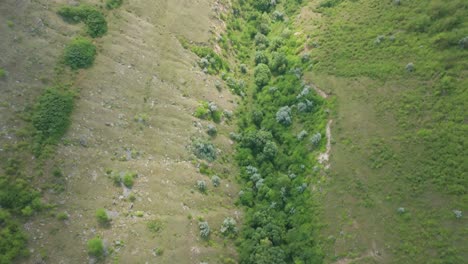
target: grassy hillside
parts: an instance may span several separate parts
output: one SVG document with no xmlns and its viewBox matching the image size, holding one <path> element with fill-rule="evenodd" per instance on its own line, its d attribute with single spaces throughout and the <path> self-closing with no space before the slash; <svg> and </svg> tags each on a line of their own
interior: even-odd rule
<svg viewBox="0 0 468 264">
<path fill-rule="evenodd" d="M 467 257 L 466 216 L 457 217 L 455 212 L 467 210 L 468 171 L 467 162 L 468 152 L 466 148 L 468 129 L 466 124 L 468 95 L 467 88 L 468 51 L 466 43 L 468 34 L 468 14 L 466 1 L 374 1 L 370 0 L 352 1 L 311 1 L 308 9 L 321 15 L 320 20 L 308 21 L 304 18 L 298 22 L 305 28 L 314 23 L 314 30 L 308 31 L 311 54 L 315 65 L 308 77 L 336 96 L 336 111 L 337 124 L 334 130 L 334 147 L 328 192 L 325 200 L 326 218 L 331 223 L 324 233 L 328 245 L 326 250 L 329 261 L 345 257 L 351 260 L 383 263 L 459 263 Z"/>
</svg>

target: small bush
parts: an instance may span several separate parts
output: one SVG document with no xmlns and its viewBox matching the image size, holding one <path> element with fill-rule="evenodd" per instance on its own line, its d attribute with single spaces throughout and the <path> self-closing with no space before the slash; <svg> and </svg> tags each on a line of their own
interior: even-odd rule
<svg viewBox="0 0 468 264">
<path fill-rule="evenodd" d="M 203 193 L 205 193 L 207 189 L 206 182 L 202 180 L 198 180 L 196 185 L 198 190 Z"/>
<path fill-rule="evenodd" d="M 408 63 L 405 67 L 406 71 L 408 72 L 412 72 L 416 69 L 415 68 L 413 63 Z"/>
<path fill-rule="evenodd" d="M 14 179 L 4 176 L 0 176 L 0 209 L 7 209 L 11 212 L 18 213 L 27 212 L 31 210 L 28 207 L 32 209 L 40 209 L 41 205 L 38 192 L 31 188 L 27 182 L 21 179 Z"/>
<path fill-rule="evenodd" d="M 268 84 L 270 80 L 271 76 L 271 73 L 269 68 L 266 64 L 260 63 L 255 68 L 254 76 L 255 82 L 257 86 L 262 87 Z"/>
<path fill-rule="evenodd" d="M 310 112 L 313 108 L 313 102 L 310 101 L 306 99 L 304 102 L 302 102 L 298 103 L 297 108 L 299 113 L 308 112 Z"/>
<path fill-rule="evenodd" d="M 68 213 L 64 212 L 59 212 L 61 213 L 58 213 L 56 217 L 57 217 L 58 220 L 63 221 L 68 220 L 69 218 L 69 217 Z"/>
<path fill-rule="evenodd" d="M 317 132 L 317 133 L 313 135 L 311 139 L 311 143 L 316 146 L 320 143 L 322 137 L 321 134 Z"/>
<path fill-rule="evenodd" d="M 105 209 L 101 208 L 97 210 L 95 215 L 97 220 L 99 224 L 103 225 L 107 225 L 109 224 L 111 220 L 108 215 Z"/>
<path fill-rule="evenodd" d="M 210 123 L 207 127 L 207 134 L 213 137 L 217 135 L 217 130 L 216 126 L 215 126 L 211 124 Z"/>
<path fill-rule="evenodd" d="M 288 65 L 288 61 L 285 54 L 284 53 L 274 52 L 272 55 L 272 59 L 270 63 L 270 65 L 271 71 L 277 74 L 282 74 L 286 72 Z"/>
<path fill-rule="evenodd" d="M 243 64 L 240 64 L 239 69 L 240 67 L 240 72 L 244 74 L 246 74 L 248 70 L 247 65 Z"/>
<path fill-rule="evenodd" d="M 106 0 L 106 8 L 110 9 L 114 9 L 120 7 L 122 5 L 123 1 L 124 0 Z"/>
<path fill-rule="evenodd" d="M 255 45 L 256 43 L 257 48 L 262 49 L 264 49 L 269 46 L 269 42 L 267 37 L 263 34 L 261 33 L 257 33 L 254 39 Z"/>
<path fill-rule="evenodd" d="M 213 161 L 217 158 L 216 150 L 215 146 L 212 143 L 201 140 L 195 140 L 193 143 L 193 152 L 197 158 L 204 159 L 208 161 Z"/>
<path fill-rule="evenodd" d="M 65 49 L 64 58 L 65 64 L 69 66 L 73 69 L 76 70 L 76 69 L 89 68 L 94 62 L 96 54 L 96 48 L 92 42 L 85 38 L 78 37 L 70 42 Z"/>
<path fill-rule="evenodd" d="M 287 126 L 289 126 L 292 122 L 291 112 L 291 108 L 288 106 L 284 106 L 279 109 L 276 114 L 276 121 L 281 124 Z"/>
<path fill-rule="evenodd" d="M 58 14 L 63 17 L 66 21 L 74 23 L 84 22 L 87 27 L 87 32 L 90 36 L 94 38 L 103 36 L 107 32 L 108 28 L 107 23 L 103 14 L 103 13 L 98 10 L 94 7 L 86 5 L 82 5 L 78 6 L 67 6 L 63 7 L 58 10 Z M 120 0 L 110 0 L 115 2 Z"/>
<path fill-rule="evenodd" d="M 156 256 L 162 256 L 164 254 L 164 250 L 161 248 L 157 248 L 155 249 L 154 250 L 154 254 L 156 254 Z"/>
<path fill-rule="evenodd" d="M 4 78 L 6 75 L 6 71 L 2 68 L 0 68 L 0 79 Z"/>
<path fill-rule="evenodd" d="M 97 236 L 94 238 L 89 240 L 87 244 L 88 250 L 88 254 L 97 258 L 103 258 L 105 254 L 105 252 L 104 245 L 102 239 L 98 236 Z"/>
<path fill-rule="evenodd" d="M 54 143 L 60 139 L 64 135 L 70 124 L 70 118 L 73 108 L 73 95 L 66 91 L 61 91 L 55 88 L 48 88 L 45 92 L 39 99 L 32 118 L 33 125 L 36 130 L 37 138 L 41 144 L 46 141 L 49 143 Z"/>
<path fill-rule="evenodd" d="M 209 47 L 197 46 L 192 46 L 191 51 L 195 53 L 200 59 L 203 59 L 203 61 L 200 60 L 200 67 L 204 68 L 210 74 L 216 74 L 220 72 L 221 70 L 225 70 L 228 71 L 229 69 L 228 64 L 217 54 L 210 48 Z"/>
<path fill-rule="evenodd" d="M 304 130 L 303 130 L 297 135 L 297 139 L 300 141 L 304 139 L 304 138 L 308 136 L 308 132 Z"/>
<path fill-rule="evenodd" d="M 208 222 L 204 221 L 199 223 L 200 235 L 203 239 L 208 239 L 211 231 Z"/>
<path fill-rule="evenodd" d="M 137 176 L 137 174 L 135 173 L 127 173 L 123 176 L 122 180 L 122 183 L 128 188 L 132 188 L 134 184 L 134 180 Z"/>
<path fill-rule="evenodd" d="M 151 220 L 147 222 L 147 227 L 150 232 L 155 234 L 161 232 L 163 228 L 163 224 L 161 220 Z"/>
<path fill-rule="evenodd" d="M 261 63 L 266 64 L 270 63 L 269 62 L 269 60 L 267 56 L 265 51 L 257 51 L 255 54 L 255 64 L 257 65 Z"/>
<path fill-rule="evenodd" d="M 214 187 L 218 187 L 220 185 L 221 181 L 220 177 L 216 175 L 214 175 L 211 179 L 212 183 Z"/>
<path fill-rule="evenodd" d="M 221 227 L 220 231 L 223 235 L 227 236 L 229 235 L 233 235 L 237 234 L 237 226 L 236 228 L 237 223 L 232 217 L 228 217 L 226 218 L 225 218 Z"/>
<path fill-rule="evenodd" d="M 460 48 L 463 49 L 464 49 L 468 48 L 468 36 L 465 37 L 461 39 L 460 39 L 458 43 Z M 0 76 L 1 78 L 1 73 Z"/>
<path fill-rule="evenodd" d="M 14 263 L 13 260 L 20 256 L 25 256 L 29 253 L 26 247 L 27 243 L 27 237 L 21 229 L 20 225 L 14 220 L 8 212 L 0 207 L 0 263 Z"/>
<path fill-rule="evenodd" d="M 275 10 L 272 15 L 273 19 L 276 21 L 283 21 L 284 19 L 284 13 L 281 12 L 277 10 Z"/>
</svg>

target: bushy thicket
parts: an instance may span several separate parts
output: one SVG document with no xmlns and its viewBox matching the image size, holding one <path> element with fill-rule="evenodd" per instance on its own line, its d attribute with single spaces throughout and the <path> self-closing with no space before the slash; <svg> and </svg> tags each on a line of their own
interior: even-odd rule
<svg viewBox="0 0 468 264">
<path fill-rule="evenodd" d="M 123 4 L 123 0 L 106 0 L 106 8 L 110 9 L 114 9 L 119 7 Z"/>
<path fill-rule="evenodd" d="M 94 62 L 96 54 L 96 48 L 93 43 L 89 40 L 85 38 L 78 37 L 70 42 L 66 47 L 64 53 L 64 59 L 65 63 L 73 69 L 89 68 Z"/>
<path fill-rule="evenodd" d="M 108 28 L 107 23 L 103 14 L 103 13 L 98 10 L 94 7 L 86 5 L 82 5 L 78 6 L 64 6 L 58 10 L 58 14 L 68 21 L 73 23 L 84 22 L 87 27 L 87 32 L 90 36 L 94 38 L 103 36 L 107 32 Z M 119 2 L 114 0 L 109 1 L 112 2 Z"/>
<path fill-rule="evenodd" d="M 196 109 L 194 113 L 194 116 L 201 119 L 211 120 L 217 123 L 220 123 L 223 115 L 223 113 L 214 102 L 208 102 L 204 101 L 200 103 L 200 104 Z"/>
<path fill-rule="evenodd" d="M 58 88 L 49 88 L 40 96 L 32 117 L 32 122 L 36 132 L 36 142 L 35 151 L 39 151 L 35 154 L 39 154 L 41 149 L 44 144 L 52 144 L 58 141 L 64 134 L 70 124 L 70 118 L 73 108 L 73 96 L 70 92 L 62 90 Z"/>
<path fill-rule="evenodd" d="M 231 134 L 237 144 L 236 160 L 240 167 L 243 187 L 239 194 L 239 203 L 246 207 L 245 220 L 239 234 L 238 242 L 240 263 L 250 264 L 267 263 L 321 263 L 323 257 L 317 242 L 317 231 L 318 227 L 316 206 L 312 194 L 308 188 L 310 179 L 306 176 L 314 173 L 312 168 L 316 160 L 316 153 L 311 153 L 312 143 L 308 140 L 299 142 L 296 127 L 308 131 L 315 131 L 323 129 L 325 125 L 325 114 L 322 108 L 323 102 L 300 81 L 303 65 L 296 51 L 302 44 L 295 38 L 287 28 L 279 18 L 270 23 L 265 17 L 265 13 L 270 17 L 277 1 L 262 1 L 246 0 L 241 3 L 234 2 L 234 9 L 239 11 L 232 18 L 232 24 L 228 23 L 229 34 L 241 62 L 252 66 L 256 64 L 252 78 L 258 88 L 249 87 L 252 96 L 239 118 L 239 134 Z M 301 1 L 287 0 L 282 5 L 288 14 L 292 14 Z M 300 137 L 305 138 L 308 132 L 304 132 Z"/>
<path fill-rule="evenodd" d="M 270 80 L 271 76 L 271 72 L 269 68 L 266 64 L 260 63 L 255 67 L 255 71 L 254 76 L 256 85 L 260 87 L 262 87 L 268 84 Z"/>
<path fill-rule="evenodd" d="M 210 48 L 209 47 L 192 45 L 194 46 L 190 46 L 191 51 L 195 53 L 200 59 L 199 64 L 200 67 L 205 70 L 210 74 L 216 74 L 220 72 L 221 71 L 228 71 L 229 67 L 227 63 L 217 54 Z"/>
<path fill-rule="evenodd" d="M 22 231 L 20 223 L 17 218 L 20 216 L 27 217 L 31 215 L 35 211 L 40 210 L 43 206 L 40 200 L 39 192 L 31 188 L 30 184 L 24 180 L 21 180 L 18 169 L 20 169 L 13 165 L 9 165 L 15 167 L 11 169 L 7 168 L 8 175 L 0 176 L 0 263 L 12 263 L 14 259 L 20 256 L 26 256 L 28 252 L 26 247 L 27 243 L 27 235 Z"/>
<path fill-rule="evenodd" d="M 26 234 L 22 231 L 18 222 L 13 220 L 11 214 L 6 210 L 0 207 L 0 264 L 6 264 L 13 263 L 14 259 L 20 256 L 25 256 L 29 254 L 26 247 L 27 239 Z"/>
</svg>

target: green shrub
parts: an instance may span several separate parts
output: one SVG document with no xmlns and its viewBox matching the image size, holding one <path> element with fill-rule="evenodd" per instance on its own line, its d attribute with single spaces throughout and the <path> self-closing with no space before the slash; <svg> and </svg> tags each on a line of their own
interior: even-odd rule
<svg viewBox="0 0 468 264">
<path fill-rule="evenodd" d="M 261 63 L 263 64 L 267 64 L 269 63 L 269 59 L 265 51 L 257 51 L 255 54 L 255 64 L 257 65 Z"/>
<path fill-rule="evenodd" d="M 107 23 L 103 14 L 103 13 L 98 10 L 94 7 L 86 5 L 75 6 L 77 7 L 67 6 L 63 7 L 58 10 L 58 14 L 63 17 L 66 21 L 74 23 L 84 22 L 87 27 L 87 32 L 90 36 L 94 38 L 103 36 L 107 32 L 108 28 Z"/>
<path fill-rule="evenodd" d="M 198 180 L 196 185 L 198 190 L 202 193 L 206 193 L 207 188 L 206 183 L 206 182 L 202 180 Z"/>
<path fill-rule="evenodd" d="M 127 173 L 123 176 L 122 181 L 122 183 L 128 188 L 132 188 L 134 184 L 134 178 L 138 177 L 136 173 Z"/>
<path fill-rule="evenodd" d="M 212 182 L 212 183 L 214 187 L 218 187 L 221 183 L 221 180 L 219 176 L 215 175 L 211 178 Z"/>
<path fill-rule="evenodd" d="M 157 220 L 157 219 L 155 220 L 151 220 L 147 222 L 147 227 L 149 231 L 155 234 L 160 232 L 163 228 L 163 224 L 161 220 Z"/>
<path fill-rule="evenodd" d="M 99 224 L 103 225 L 107 225 L 109 224 L 111 220 L 108 215 L 105 209 L 101 208 L 96 210 L 96 214 L 95 215 L 97 220 Z"/>
<path fill-rule="evenodd" d="M 210 114 L 211 112 L 208 107 L 208 103 L 206 102 L 202 102 L 196 109 L 194 113 L 194 116 L 201 119 L 209 119 Z"/>
<path fill-rule="evenodd" d="M 221 227 L 220 231 L 223 235 L 228 236 L 233 236 L 237 234 L 237 223 L 232 217 L 229 217 L 225 218 Z"/>
<path fill-rule="evenodd" d="M 271 8 L 275 6 L 276 1 L 266 0 L 254 0 L 256 1 L 252 1 L 252 5 L 259 11 L 264 12 L 269 12 Z"/>
<path fill-rule="evenodd" d="M 70 42 L 65 49 L 64 55 L 64 59 L 65 63 L 73 69 L 89 68 L 94 62 L 96 54 L 96 48 L 94 44 L 89 40 L 85 38 L 78 37 Z"/>
<path fill-rule="evenodd" d="M 260 87 L 262 87 L 268 84 L 270 80 L 271 76 L 271 73 L 269 67 L 265 64 L 261 63 L 255 67 L 254 77 L 256 85 Z"/>
<path fill-rule="evenodd" d="M 30 211 L 30 209 L 26 209 L 28 207 L 34 209 L 40 209 L 41 206 L 38 192 L 31 188 L 29 184 L 24 180 L 20 179 L 8 178 L 4 176 L 0 176 L 0 208 L 7 209 L 14 213 L 21 213 L 25 208 L 25 212 Z"/>
<path fill-rule="evenodd" d="M 276 74 L 284 74 L 286 71 L 288 67 L 288 61 L 285 54 L 284 53 L 274 52 L 272 55 L 272 59 L 270 63 L 270 65 L 271 71 L 275 73 Z"/>
<path fill-rule="evenodd" d="M 204 221 L 199 223 L 200 235 L 203 239 L 208 239 L 211 231 L 208 222 Z"/>
<path fill-rule="evenodd" d="M 219 55 L 214 52 L 211 48 L 202 46 L 192 46 L 191 51 L 195 53 L 201 59 L 199 65 L 200 63 L 200 67 L 205 68 L 209 74 L 216 74 L 220 72 L 222 70 L 228 71 L 229 70 L 229 66 L 228 65 Z"/>
<path fill-rule="evenodd" d="M 37 138 L 39 144 L 48 143 L 54 143 L 60 139 L 65 133 L 70 124 L 70 118 L 73 108 L 73 95 L 67 91 L 61 91 L 56 88 L 48 88 L 39 99 L 32 118 L 33 125 L 36 130 Z"/>
<path fill-rule="evenodd" d="M 194 140 L 194 141 L 192 145 L 193 149 L 193 152 L 197 158 L 202 159 L 204 159 L 208 161 L 213 161 L 216 159 L 217 155 L 215 146 L 211 143 L 204 140 L 198 139 Z"/>
<path fill-rule="evenodd" d="M 6 71 L 2 68 L 0 68 L 0 79 L 4 78 L 6 75 Z"/>
<path fill-rule="evenodd" d="M 106 0 L 106 8 L 110 9 L 114 9 L 120 7 L 122 5 L 123 1 L 124 0 Z"/>
<path fill-rule="evenodd" d="M 70 219 L 69 218 L 69 217 L 68 213 L 64 212 L 59 212 L 61 213 L 58 213 L 56 217 L 57 217 L 57 219 L 62 221 Z"/>
<path fill-rule="evenodd" d="M 13 263 L 14 259 L 20 256 L 26 256 L 28 253 L 26 246 L 27 238 L 25 234 L 21 229 L 19 223 L 16 222 L 7 211 L 0 207 L 0 263 L 5 264 L 9 263 Z"/>
<path fill-rule="evenodd" d="M 88 252 L 88 254 L 97 258 L 103 258 L 105 254 L 105 250 L 104 245 L 102 239 L 98 236 L 94 237 L 96 238 L 91 239 L 87 242 Z"/>
</svg>

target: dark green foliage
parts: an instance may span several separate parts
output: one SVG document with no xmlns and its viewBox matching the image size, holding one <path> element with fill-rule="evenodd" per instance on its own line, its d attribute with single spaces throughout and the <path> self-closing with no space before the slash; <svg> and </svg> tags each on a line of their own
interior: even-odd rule
<svg viewBox="0 0 468 264">
<path fill-rule="evenodd" d="M 0 208 L 7 209 L 15 213 L 19 213 L 27 207 L 31 206 L 35 209 L 40 209 L 41 205 L 38 192 L 31 188 L 25 180 L 7 177 L 8 176 L 0 176 Z"/>
<path fill-rule="evenodd" d="M 11 215 L 7 211 L 0 207 L 0 264 L 8 264 L 13 263 L 14 259 L 20 256 L 26 256 L 28 253 L 26 246 L 27 244 L 27 238 L 25 234 L 21 229 L 18 223 L 12 219 Z M 1 197 L 0 201 L 2 201 Z"/>
<path fill-rule="evenodd" d="M 211 48 L 202 46 L 195 46 L 195 45 L 190 48 L 192 52 L 193 52 L 199 57 L 206 60 L 206 68 L 209 74 L 217 74 L 222 70 L 226 71 L 230 70 L 227 64 L 219 55 L 214 52 Z"/>
<path fill-rule="evenodd" d="M 321 2 L 320 1 L 319 7 L 324 8 L 330 8 L 340 4 L 340 3 L 344 1 L 342 0 L 325 0 Z"/>
<path fill-rule="evenodd" d="M 269 59 L 265 51 L 257 51 L 255 54 L 255 64 L 257 65 L 261 63 L 267 65 L 269 63 Z"/>
<path fill-rule="evenodd" d="M 253 96 L 245 100 L 245 105 L 239 115 L 239 130 L 242 135 L 234 135 L 237 143 L 236 161 L 241 168 L 241 178 L 244 186 L 239 194 L 239 204 L 246 207 L 244 222 L 238 238 L 239 262 L 244 264 L 273 263 L 321 263 L 323 255 L 317 242 L 318 223 L 314 200 L 307 186 L 313 172 L 312 167 L 316 159 L 306 144 L 297 140 L 296 126 L 307 131 L 315 131 L 323 129 L 326 119 L 322 108 L 323 102 L 312 93 L 300 94 L 304 87 L 300 82 L 301 61 L 297 54 L 303 45 L 289 29 L 289 24 L 274 23 L 270 25 L 271 31 L 265 26 L 264 17 L 261 12 L 270 11 L 275 2 L 271 1 L 263 1 L 245 0 L 237 5 L 239 17 L 232 22 L 230 37 L 235 46 L 239 60 L 243 63 L 257 64 L 251 79 L 260 89 L 248 86 L 246 94 Z M 287 0 L 278 2 L 288 15 L 297 11 L 301 1 Z M 280 114 L 281 124 L 277 122 L 277 111 L 286 106 L 295 106 L 286 108 Z M 300 103 L 305 104 L 300 114 L 296 107 Z M 266 52 L 275 52 L 270 60 Z M 264 30 L 268 37 L 258 32 Z M 289 126 L 294 118 L 294 126 Z M 272 87 L 263 89 L 267 84 Z M 271 77 L 274 70 L 275 78 Z"/>
<path fill-rule="evenodd" d="M 88 254 L 94 257 L 98 258 L 102 258 L 105 256 L 105 252 L 104 245 L 102 239 L 98 236 L 96 236 L 96 237 L 89 240 L 88 240 L 87 244 L 88 250 Z"/>
<path fill-rule="evenodd" d="M 271 76 L 271 73 L 269 68 L 266 64 L 260 63 L 255 67 L 255 71 L 254 75 L 255 83 L 257 86 L 262 87 L 268 84 L 270 80 Z"/>
<path fill-rule="evenodd" d="M 269 12 L 272 7 L 274 6 L 273 1 L 269 0 L 255 0 L 257 1 L 252 1 L 252 5 L 259 11 L 264 12 Z"/>
<path fill-rule="evenodd" d="M 0 80 L 4 78 L 6 75 L 6 71 L 2 68 L 0 68 Z"/>
<path fill-rule="evenodd" d="M 36 132 L 37 143 L 40 145 L 52 143 L 52 144 L 58 141 L 65 133 L 70 123 L 70 117 L 73 107 L 73 95 L 67 91 L 62 91 L 57 88 L 48 88 L 39 99 L 32 118 L 32 122 Z"/>
<path fill-rule="evenodd" d="M 84 22 L 87 27 L 87 32 L 90 36 L 94 38 L 103 36 L 107 32 L 108 28 L 107 23 L 103 14 L 103 13 L 98 10 L 94 7 L 86 5 L 75 6 L 67 6 L 63 7 L 58 10 L 58 14 L 64 18 L 65 20 L 73 23 Z M 111 2 L 119 2 L 115 0 Z"/>
<path fill-rule="evenodd" d="M 70 42 L 65 49 L 64 55 L 64 59 L 65 63 L 73 69 L 89 68 L 94 62 L 96 54 L 96 48 L 92 42 L 85 38 L 78 37 Z"/>
<path fill-rule="evenodd" d="M 270 64 L 270 68 L 273 73 L 278 74 L 284 74 L 286 70 L 288 67 L 288 61 L 285 54 L 283 53 L 275 52 L 272 54 L 272 58 Z"/>
<path fill-rule="evenodd" d="M 122 5 L 123 1 L 124 0 L 106 0 L 106 8 L 110 9 L 114 9 L 120 7 Z"/>
</svg>

